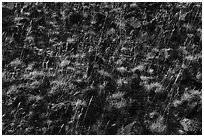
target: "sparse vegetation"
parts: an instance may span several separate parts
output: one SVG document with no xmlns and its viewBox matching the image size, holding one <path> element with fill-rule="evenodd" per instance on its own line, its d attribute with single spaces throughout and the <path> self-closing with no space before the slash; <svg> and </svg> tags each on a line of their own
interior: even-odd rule
<svg viewBox="0 0 204 137">
<path fill-rule="evenodd" d="M 190 135 L 202 134 L 202 18 L 202 3 L 124 3 L 43 3 L 39 2 L 15 3 L 3 2 L 2 7 L 2 89 L 2 135 L 29 135 L 33 134 L 54 135 L 78 135 L 82 134 L 89 135 L 93 134 L 104 135 L 116 134 L 159 135 Z"/>
</svg>

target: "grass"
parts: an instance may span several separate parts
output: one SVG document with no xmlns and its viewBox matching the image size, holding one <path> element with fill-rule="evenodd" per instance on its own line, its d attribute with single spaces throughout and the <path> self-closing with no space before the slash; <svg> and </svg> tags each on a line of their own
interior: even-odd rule
<svg viewBox="0 0 204 137">
<path fill-rule="evenodd" d="M 141 135 L 202 135 L 202 40 L 201 35 L 202 27 L 202 7 L 201 3 L 94 3 L 14 3 L 4 3 L 2 5 L 2 71 L 2 134 L 7 135 L 90 135 L 94 134 L 103 135 L 128 135 L 132 134 Z"/>
</svg>

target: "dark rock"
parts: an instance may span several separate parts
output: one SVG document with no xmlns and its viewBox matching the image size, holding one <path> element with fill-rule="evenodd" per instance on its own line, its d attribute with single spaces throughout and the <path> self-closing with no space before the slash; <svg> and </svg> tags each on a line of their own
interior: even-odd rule
<svg viewBox="0 0 204 137">
<path fill-rule="evenodd" d="M 83 17 L 83 15 L 77 12 L 73 12 L 71 14 L 70 12 L 69 18 L 69 22 L 72 24 L 70 25 L 78 24 L 82 21 Z"/>
</svg>

